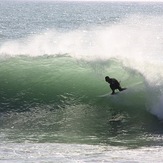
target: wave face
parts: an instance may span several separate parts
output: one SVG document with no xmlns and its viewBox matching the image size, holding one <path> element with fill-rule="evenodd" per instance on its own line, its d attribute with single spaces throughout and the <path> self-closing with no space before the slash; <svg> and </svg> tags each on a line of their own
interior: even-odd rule
<svg viewBox="0 0 163 163">
<path fill-rule="evenodd" d="M 107 137 L 113 137 L 118 134 L 117 139 L 124 140 L 124 138 L 128 140 L 133 139 L 133 137 L 128 138 L 131 133 L 135 132 L 134 136 L 138 136 L 141 133 L 142 138 L 146 132 L 161 131 L 159 122 L 157 120 L 152 114 L 156 115 L 159 118 L 161 118 L 160 110 L 155 110 L 158 106 L 158 101 L 160 94 L 158 87 L 151 86 L 146 80 L 143 75 L 136 71 L 126 67 L 120 62 L 114 59 L 103 61 L 90 61 L 76 60 L 71 57 L 59 57 L 43 56 L 34 58 L 23 56 L 19 57 L 14 57 L 1 62 L 0 96 L 1 124 L 1 128 L 14 128 L 18 133 L 21 132 L 19 140 L 23 139 L 29 130 L 33 133 L 30 139 L 35 141 L 35 137 L 41 132 L 48 134 L 46 139 L 43 133 L 37 141 L 42 142 L 51 140 L 51 135 L 53 135 L 53 141 L 57 141 L 93 143 L 97 142 L 110 143 L 115 140 L 110 141 Z M 121 85 L 128 88 L 127 90 L 116 95 L 112 96 L 109 86 L 104 80 L 106 73 L 121 80 Z M 119 144 L 125 144 L 123 141 Z"/>
<path fill-rule="evenodd" d="M 150 16 L 132 15 L 113 23 L 109 22 L 104 25 L 98 24 L 92 24 L 87 28 L 82 27 L 77 29 L 65 30 L 60 30 L 53 28 L 39 34 L 38 33 L 21 38 L 8 40 L 1 42 L 0 51 L 0 61 L 1 65 L 0 74 L 0 106 L 1 128 L 15 128 L 15 133 L 19 130 L 21 134 L 18 141 L 23 140 L 27 131 L 33 133 L 27 138 L 41 142 L 48 140 L 49 141 L 75 141 L 87 143 L 93 142 L 116 143 L 120 138 L 122 144 L 128 143 L 137 136 L 142 142 L 147 133 L 152 133 L 161 132 L 162 128 L 159 120 L 163 120 L 163 104 L 162 100 L 163 94 L 162 50 L 163 33 L 162 31 L 163 21 L 162 16 Z M 116 78 L 120 81 L 122 86 L 129 89 L 114 96 L 106 94 L 111 92 L 109 86 L 104 80 L 105 75 Z M 45 133 L 40 135 L 41 138 L 35 138 L 41 132 Z M 10 138 L 15 137 L 10 133 Z"/>
</svg>

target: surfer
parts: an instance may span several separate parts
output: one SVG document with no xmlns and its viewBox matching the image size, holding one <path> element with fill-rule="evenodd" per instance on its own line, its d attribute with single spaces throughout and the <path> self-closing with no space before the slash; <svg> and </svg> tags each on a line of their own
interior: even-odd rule
<svg viewBox="0 0 163 163">
<path fill-rule="evenodd" d="M 119 85 L 121 84 L 114 78 L 110 78 L 109 76 L 106 76 L 105 79 L 105 81 L 109 83 L 110 85 L 111 90 L 112 88 L 112 94 L 111 92 L 112 95 L 115 94 L 115 90 L 118 89 L 120 91 L 122 91 L 126 89 L 127 88 L 123 88 Z"/>
</svg>

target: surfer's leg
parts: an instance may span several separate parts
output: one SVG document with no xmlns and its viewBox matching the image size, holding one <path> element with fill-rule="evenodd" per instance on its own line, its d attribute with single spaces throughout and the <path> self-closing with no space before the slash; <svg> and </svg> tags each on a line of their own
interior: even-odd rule
<svg viewBox="0 0 163 163">
<path fill-rule="evenodd" d="M 121 91 L 125 90 L 127 88 L 123 88 L 119 87 L 118 90 Z"/>
<path fill-rule="evenodd" d="M 112 91 L 112 95 L 113 94 L 115 93 L 115 89 L 114 85 L 111 85 L 110 83 L 110 87 Z"/>
<path fill-rule="evenodd" d="M 111 95 L 112 93 L 112 95 L 115 94 L 115 90 L 113 88 L 112 91 Z"/>
</svg>

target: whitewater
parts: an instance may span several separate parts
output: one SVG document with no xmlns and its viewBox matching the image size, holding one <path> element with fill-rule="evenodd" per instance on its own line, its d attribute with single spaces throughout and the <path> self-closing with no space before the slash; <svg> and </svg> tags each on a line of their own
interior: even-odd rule
<svg viewBox="0 0 163 163">
<path fill-rule="evenodd" d="M 133 3 L 125 2 L 121 3 L 91 2 L 7 2 L 3 1 L 0 5 L 0 138 L 1 142 L 0 153 L 0 161 L 5 162 L 125 162 L 162 162 L 162 138 L 163 128 L 162 124 L 163 116 L 163 59 L 162 55 L 163 49 L 163 31 L 162 33 L 163 19 L 162 13 L 163 3 Z M 127 90 L 116 95 L 112 96 L 110 88 L 104 79 L 106 75 L 118 79 L 121 83 L 122 87 L 127 87 Z"/>
</svg>

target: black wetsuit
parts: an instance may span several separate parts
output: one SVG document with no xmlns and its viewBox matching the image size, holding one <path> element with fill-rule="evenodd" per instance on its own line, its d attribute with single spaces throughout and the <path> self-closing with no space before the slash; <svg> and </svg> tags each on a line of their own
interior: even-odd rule
<svg viewBox="0 0 163 163">
<path fill-rule="evenodd" d="M 116 93 L 115 92 L 115 89 L 119 89 L 117 90 L 121 91 L 125 89 L 121 88 L 120 84 L 117 80 L 113 78 L 109 78 L 109 81 L 107 81 L 110 85 L 111 90 L 112 88 L 112 94 Z"/>
</svg>

